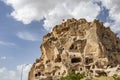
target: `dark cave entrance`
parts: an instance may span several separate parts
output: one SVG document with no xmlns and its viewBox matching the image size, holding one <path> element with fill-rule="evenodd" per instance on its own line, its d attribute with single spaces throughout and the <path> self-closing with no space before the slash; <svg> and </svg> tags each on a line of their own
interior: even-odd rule
<svg viewBox="0 0 120 80">
<path fill-rule="evenodd" d="M 81 59 L 79 58 L 72 58 L 71 61 L 71 63 L 76 63 L 81 62 Z"/>
</svg>

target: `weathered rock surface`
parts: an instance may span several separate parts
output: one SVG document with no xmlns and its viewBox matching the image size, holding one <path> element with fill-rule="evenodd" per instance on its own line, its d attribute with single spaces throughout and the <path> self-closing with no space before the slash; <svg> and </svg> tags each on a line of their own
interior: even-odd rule
<svg viewBox="0 0 120 80">
<path fill-rule="evenodd" d="M 43 43 L 41 44 L 41 48 L 42 54 L 39 60 L 38 58 L 35 63 L 33 65 L 29 73 L 29 80 L 56 80 L 60 78 L 58 77 L 64 76 L 70 71 L 74 71 L 77 73 L 84 73 L 88 75 L 95 76 L 107 75 L 106 76 L 120 75 L 120 39 L 111 31 L 109 27 L 104 27 L 103 23 L 97 20 L 95 20 L 92 22 L 88 22 L 84 19 L 77 20 L 75 19 L 68 19 L 67 21 L 59 25 L 56 25 L 53 29 L 51 33 L 49 33 L 43 37 Z"/>
</svg>

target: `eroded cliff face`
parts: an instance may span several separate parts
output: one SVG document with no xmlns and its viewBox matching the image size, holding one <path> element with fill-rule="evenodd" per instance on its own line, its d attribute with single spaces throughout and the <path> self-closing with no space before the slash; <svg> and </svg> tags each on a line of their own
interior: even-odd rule
<svg viewBox="0 0 120 80">
<path fill-rule="evenodd" d="M 49 33 L 43 37 L 43 43 L 41 44 L 41 48 L 42 54 L 39 60 L 38 58 L 35 63 L 33 65 L 29 73 L 29 80 L 55 80 L 59 79 L 59 77 L 67 75 L 68 72 L 70 71 L 74 71 L 77 73 L 83 73 L 94 76 L 99 76 L 104 75 L 111 76 L 115 75 L 113 74 L 120 75 L 120 66 L 119 68 L 120 62 L 120 39 L 111 31 L 109 27 L 104 27 L 103 23 L 97 20 L 95 20 L 92 22 L 88 22 L 84 19 L 77 20 L 75 19 L 68 19 L 67 21 L 59 25 L 56 25 L 53 29 L 51 33 Z"/>
</svg>

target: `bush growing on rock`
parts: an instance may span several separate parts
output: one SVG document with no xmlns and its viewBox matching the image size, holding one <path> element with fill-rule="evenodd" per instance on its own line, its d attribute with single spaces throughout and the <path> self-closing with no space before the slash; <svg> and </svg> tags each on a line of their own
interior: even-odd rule
<svg viewBox="0 0 120 80">
<path fill-rule="evenodd" d="M 85 77 L 85 74 L 78 74 L 80 73 L 76 74 L 75 72 L 69 72 L 67 76 L 59 78 L 61 79 L 59 80 L 79 80 Z"/>
<path fill-rule="evenodd" d="M 120 80 L 120 76 L 113 76 L 114 80 Z"/>
</svg>

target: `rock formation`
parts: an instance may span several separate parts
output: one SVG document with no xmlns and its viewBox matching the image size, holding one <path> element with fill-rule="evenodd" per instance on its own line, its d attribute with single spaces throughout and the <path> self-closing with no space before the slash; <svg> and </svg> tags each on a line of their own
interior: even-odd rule
<svg viewBox="0 0 120 80">
<path fill-rule="evenodd" d="M 43 42 L 40 47 L 42 52 L 40 59 L 37 59 L 35 63 L 33 65 L 29 73 L 29 80 L 56 80 L 60 78 L 61 76 L 65 76 L 70 71 L 74 71 L 77 73 L 84 73 L 88 75 L 97 76 L 105 75 L 107 76 L 120 75 L 120 39 L 111 31 L 109 27 L 105 27 L 102 22 L 98 21 L 100 20 L 95 20 L 92 22 L 88 22 L 84 19 L 81 19 L 77 20 L 73 18 L 71 19 L 69 19 L 65 22 L 59 25 L 56 25 L 53 29 L 51 33 L 49 33 L 43 37 Z"/>
</svg>

